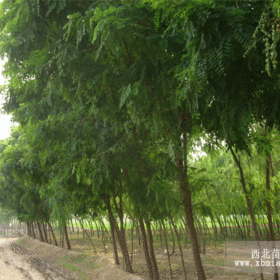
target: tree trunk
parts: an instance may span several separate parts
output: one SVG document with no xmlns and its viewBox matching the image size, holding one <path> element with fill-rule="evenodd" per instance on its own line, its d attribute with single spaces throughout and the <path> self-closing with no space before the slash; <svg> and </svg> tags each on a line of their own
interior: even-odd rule
<svg viewBox="0 0 280 280">
<path fill-rule="evenodd" d="M 85 229 L 81 220 L 81 218 L 80 220 L 77 216 L 77 220 L 78 219 L 83 231 L 84 231 L 87 236 L 89 239 L 93 247 L 95 255 L 96 253 L 97 255 L 97 252 L 94 244 L 88 233 Z"/>
<path fill-rule="evenodd" d="M 188 175 L 187 152 L 187 132 L 190 127 L 189 116 L 188 111 L 186 108 L 184 115 L 181 120 L 184 120 L 183 125 L 184 125 L 183 138 L 183 142 L 180 136 L 179 143 L 180 148 L 183 143 L 183 153 L 181 157 L 177 152 L 176 157 L 176 163 L 179 175 L 180 188 L 182 193 L 185 216 L 187 226 L 189 230 L 191 241 L 192 248 L 198 280 L 206 280 L 206 277 L 199 252 L 199 248 L 196 230 L 195 231 L 192 205 L 191 192 L 189 188 Z"/>
<path fill-rule="evenodd" d="M 176 253 L 175 252 L 175 240 L 173 230 L 173 228 L 171 224 L 171 222 L 169 219 L 169 224 L 171 233 L 172 243 L 173 247 L 172 245 L 172 254 Z"/>
<path fill-rule="evenodd" d="M 44 223 L 42 223 L 44 236 L 46 244 L 47 243 L 49 243 L 47 231 L 47 228 Z"/>
<path fill-rule="evenodd" d="M 59 246 L 58 245 L 54 232 L 52 227 L 49 221 L 47 221 L 47 223 L 49 226 L 53 239 L 55 243 L 55 246 Z"/>
<path fill-rule="evenodd" d="M 181 189 L 183 193 L 183 199 L 185 215 L 185 218 L 190 235 L 191 242 L 194 260 L 195 260 L 195 265 L 197 273 L 197 276 L 199 280 L 206 280 L 206 276 L 203 268 L 201 259 L 199 251 L 199 246 L 198 242 L 197 235 L 194 225 L 191 196 L 191 192 L 189 188 L 187 177 L 187 172 L 183 172 L 183 163 L 181 159 L 177 157 L 177 167 L 179 171 L 180 183 Z"/>
<path fill-rule="evenodd" d="M 253 208 L 252 202 L 248 194 L 248 192 L 246 186 L 245 179 L 242 166 L 236 155 L 231 147 L 228 149 L 230 150 L 235 162 L 238 167 L 240 175 L 241 184 L 242 184 L 243 191 L 245 195 L 246 200 L 249 213 L 251 218 L 253 231 L 254 232 L 255 240 L 258 241 L 260 240 L 259 235 L 258 228 L 257 230 L 257 225 L 254 213 Z"/>
<path fill-rule="evenodd" d="M 172 270 L 171 266 L 170 257 L 168 245 L 166 230 L 164 223 L 164 221 L 161 221 L 163 227 L 163 231 L 165 243 L 166 248 L 167 252 L 167 256 L 169 265 L 170 273 L 170 279 L 172 280 L 173 278 Z"/>
<path fill-rule="evenodd" d="M 31 233 L 33 238 L 36 239 L 35 229 L 34 224 L 34 222 L 31 222 Z"/>
<path fill-rule="evenodd" d="M 99 238 L 99 227 L 97 225 L 97 221 L 95 219 L 95 225 L 96 225 L 98 240 Z M 102 229 L 101 230 L 102 232 Z"/>
<path fill-rule="evenodd" d="M 234 213 L 233 218 L 234 218 L 238 228 L 241 234 L 242 239 L 244 236 L 242 229 L 235 214 Z"/>
<path fill-rule="evenodd" d="M 115 208 L 117 211 L 120 222 L 120 226 L 121 226 L 120 230 L 118 229 L 118 225 L 116 221 L 115 222 L 117 233 L 118 234 L 120 243 L 124 257 L 125 262 L 126 266 L 126 271 L 133 273 L 132 265 L 129 256 L 129 254 L 126 242 L 125 230 L 124 225 L 123 208 L 122 197 L 122 193 L 120 190 L 119 200 L 120 198 L 119 207 L 116 201 L 115 193 L 113 191 L 113 200 L 115 207 Z"/>
<path fill-rule="evenodd" d="M 71 220 L 72 231 L 74 234 L 74 230 L 73 221 L 71 217 L 70 222 Z"/>
<path fill-rule="evenodd" d="M 176 237 L 177 237 L 178 245 L 180 253 L 181 259 L 184 275 L 185 278 L 183 279 L 187 280 L 187 276 L 186 272 L 184 259 L 182 247 L 181 245 L 180 238 L 175 222 L 173 220 L 171 215 L 169 214 L 168 214 L 172 225 L 174 229 Z"/>
<path fill-rule="evenodd" d="M 67 230 L 66 221 L 65 221 L 63 225 L 63 229 L 64 233 L 67 246 L 67 249 L 70 250 L 71 250 L 70 240 L 69 239 Z"/>
<path fill-rule="evenodd" d="M 145 228 L 144 225 L 142 218 L 139 219 L 139 220 L 141 235 L 142 235 L 142 239 L 143 249 L 147 265 L 148 272 L 149 274 L 149 278 L 150 280 L 154 280 L 154 277 L 153 268 L 149 252 Z"/>
<path fill-rule="evenodd" d="M 121 249 L 124 259 L 126 266 L 125 270 L 128 272 L 133 273 L 132 265 L 131 264 L 127 247 L 124 232 L 124 230 L 120 231 L 113 215 L 110 203 L 109 197 L 107 196 L 103 196 L 101 197 L 105 203 L 106 204 L 109 215 L 109 217 L 116 231 L 117 236 Z"/>
<path fill-rule="evenodd" d="M 62 248 L 64 248 L 64 231 L 63 227 L 61 227 L 60 238 L 60 243 Z"/>
<path fill-rule="evenodd" d="M 41 226 L 42 225 L 38 222 L 36 222 L 39 234 L 40 240 L 41 242 L 45 242 L 42 231 Z"/>
<path fill-rule="evenodd" d="M 201 238 L 201 251 L 204 255 L 206 252 L 206 242 L 203 230 L 203 228 L 200 221 L 198 216 L 196 216 L 197 224 L 200 232 Z"/>
<path fill-rule="evenodd" d="M 160 227 L 159 232 L 160 238 L 161 248 L 163 248 L 162 234 L 162 227 L 160 222 Z"/>
<path fill-rule="evenodd" d="M 98 219 L 100 224 L 101 230 L 103 233 L 102 229 L 103 227 L 103 229 L 110 240 L 112 243 L 112 239 L 102 219 L 103 218 L 100 218 Z"/>
<path fill-rule="evenodd" d="M 26 221 L 27 229 L 27 234 L 30 238 L 31 236 L 31 225 L 29 221 Z"/>
<path fill-rule="evenodd" d="M 275 236 L 273 228 L 272 213 L 272 208 L 271 203 L 269 200 L 265 199 L 265 203 L 267 208 L 267 217 L 268 221 L 269 229 L 270 240 L 268 241 L 275 241 Z M 270 192 L 271 189 L 270 184 L 270 163 L 269 156 L 267 156 L 266 161 L 266 188 L 267 192 Z"/>
<path fill-rule="evenodd" d="M 246 199 L 247 205 L 251 219 L 252 223 L 253 232 L 254 232 L 255 239 L 257 242 L 260 250 L 260 239 L 256 221 L 254 213 L 253 208 L 252 202 L 248 194 L 248 191 L 247 191 L 245 179 L 242 166 L 240 161 L 238 159 L 232 148 L 230 146 L 229 150 L 230 150 L 235 162 L 238 167 L 240 175 L 240 178 L 244 194 Z M 262 266 L 260 266 L 260 276 L 261 280 L 265 279 L 264 278 L 262 270 Z"/>
<path fill-rule="evenodd" d="M 151 261 L 152 266 L 153 270 L 154 280 L 158 280 L 160 279 L 159 274 L 157 263 L 154 253 L 153 241 L 153 237 L 151 227 L 150 221 L 146 218 L 145 221 L 145 223 L 147 227 L 149 250 Z"/>
<path fill-rule="evenodd" d="M 133 235 L 134 227 L 134 220 L 132 220 L 131 235 L 131 264 L 133 260 L 133 248 L 134 238 L 133 240 L 134 233 Z"/>
<path fill-rule="evenodd" d="M 117 248 L 115 235 L 114 224 L 109 214 L 109 220 L 111 232 L 112 237 L 111 239 L 114 251 L 114 255 L 115 263 L 116 265 L 120 265 L 120 262 L 119 261 Z"/>
<path fill-rule="evenodd" d="M 216 215 L 216 220 L 217 220 L 220 227 L 220 234 L 222 238 L 225 238 L 225 233 L 222 222 L 218 215 Z"/>
</svg>

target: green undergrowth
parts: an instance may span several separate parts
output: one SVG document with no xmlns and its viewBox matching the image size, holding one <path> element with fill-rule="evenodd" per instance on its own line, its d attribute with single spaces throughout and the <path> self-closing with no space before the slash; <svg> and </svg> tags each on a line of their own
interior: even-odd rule
<svg viewBox="0 0 280 280">
<path fill-rule="evenodd" d="M 30 247 L 33 245 L 30 243 L 26 243 L 24 239 L 25 238 L 19 238 L 17 241 L 21 246 Z"/>
</svg>

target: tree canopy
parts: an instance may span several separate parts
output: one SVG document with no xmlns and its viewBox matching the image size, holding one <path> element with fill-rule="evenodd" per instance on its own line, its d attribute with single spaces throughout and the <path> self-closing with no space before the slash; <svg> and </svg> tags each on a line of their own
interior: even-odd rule
<svg viewBox="0 0 280 280">
<path fill-rule="evenodd" d="M 0 55 L 8 59 L 3 72 L 9 83 L 1 88 L 5 100 L 3 111 L 11 114 L 20 127 L 14 130 L 10 138 L 1 143 L 1 191 L 0 198 L 1 206 L 13 209 L 21 220 L 48 221 L 58 219 L 63 223 L 73 214 L 80 216 L 91 213 L 108 211 L 111 227 L 116 229 L 119 241 L 124 237 L 122 220 L 125 207 L 129 204 L 139 222 L 162 219 L 183 209 L 190 236 L 199 279 L 206 279 L 200 259 L 193 211 L 209 215 L 222 212 L 228 191 L 232 192 L 241 205 L 227 209 L 226 214 L 242 212 L 242 205 L 254 216 L 250 204 L 252 199 L 259 204 L 259 192 L 251 190 L 259 185 L 258 180 L 268 180 L 268 171 L 246 183 L 243 177 L 242 161 L 239 157 L 262 157 L 268 168 L 272 168 L 272 138 L 267 140 L 273 131 L 278 131 L 280 123 L 279 72 L 277 60 L 279 33 L 278 26 L 277 1 L 224 1 L 206 0 L 182 2 L 161 0 L 153 1 L 60 1 L 4 0 L 0 5 Z M 224 151 L 194 164 L 192 160 L 192 152 L 201 137 L 212 150 L 224 143 L 231 152 L 233 159 Z M 236 163 L 243 186 L 243 196 L 236 191 L 238 187 L 231 168 Z M 268 198 L 262 207 L 270 211 L 270 203 L 275 203 L 269 183 L 265 188 Z M 125 243 L 120 241 L 127 271 L 132 271 Z M 263 138 L 255 134 L 259 126 L 264 126 Z M 257 151 L 261 141 L 265 141 L 266 152 Z M 113 214 L 117 215 L 121 223 L 119 230 Z M 208 171 L 207 175 L 198 167 L 199 163 Z M 233 181 L 227 184 L 228 177 Z"/>
</svg>

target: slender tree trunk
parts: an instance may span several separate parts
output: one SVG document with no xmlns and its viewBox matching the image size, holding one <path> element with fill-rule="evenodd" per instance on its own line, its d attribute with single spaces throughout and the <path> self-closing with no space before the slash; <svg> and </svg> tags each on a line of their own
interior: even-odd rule
<svg viewBox="0 0 280 280">
<path fill-rule="evenodd" d="M 75 229 L 74 231 L 73 221 L 71 217 L 70 222 L 71 220 L 72 231 L 74 234 Z"/>
<path fill-rule="evenodd" d="M 131 264 L 127 247 L 124 233 L 124 229 L 120 230 L 119 231 L 118 225 L 113 215 L 110 203 L 109 197 L 102 196 L 101 198 L 102 198 L 107 206 L 109 216 L 113 224 L 116 231 L 117 236 L 121 249 L 124 259 L 126 266 L 125 270 L 128 272 L 133 273 L 132 265 Z"/>
<path fill-rule="evenodd" d="M 253 231 L 254 232 L 255 240 L 257 241 L 259 248 L 260 246 L 260 239 L 256 221 L 254 213 L 253 208 L 252 202 L 249 196 L 246 186 L 245 178 L 244 176 L 243 169 L 241 163 L 238 159 L 232 148 L 231 147 L 229 148 L 236 164 L 238 167 L 240 175 L 240 178 L 244 194 L 246 199 L 247 205 L 249 212 L 251 218 Z M 262 266 L 260 266 L 260 276 L 261 280 L 265 279 L 264 278 L 262 270 Z"/>
<path fill-rule="evenodd" d="M 172 254 L 176 253 L 175 252 L 175 240 L 173 230 L 173 226 L 172 228 L 171 223 L 169 219 L 169 224 L 171 233 L 172 243 Z"/>
<path fill-rule="evenodd" d="M 62 248 L 64 248 L 64 229 L 61 225 L 60 239 L 60 243 Z"/>
<path fill-rule="evenodd" d="M 100 218 L 98 219 L 100 224 L 101 230 L 103 229 L 111 242 L 112 242 L 112 239 L 102 219 L 103 218 Z"/>
<path fill-rule="evenodd" d="M 242 229 L 235 214 L 233 216 L 237 225 L 238 228 L 241 234 L 242 239 L 244 236 Z"/>
<path fill-rule="evenodd" d="M 171 266 L 170 257 L 168 245 L 167 235 L 166 233 L 166 229 L 164 223 L 164 221 L 161 221 L 163 228 L 163 232 L 164 236 L 165 244 L 166 247 L 168 260 L 170 272 L 170 278 L 171 280 L 173 279 L 173 275 Z"/>
<path fill-rule="evenodd" d="M 203 267 L 199 251 L 199 247 L 197 235 L 194 224 L 193 212 L 192 207 L 191 193 L 186 176 L 187 173 L 182 173 L 183 163 L 181 159 L 177 158 L 177 168 L 179 169 L 180 175 L 180 183 L 183 194 L 185 217 L 185 218 L 188 229 L 190 233 L 191 245 L 192 245 L 193 257 L 194 257 L 197 274 L 199 280 L 206 280 L 206 276 Z"/>
<path fill-rule="evenodd" d="M 192 198 L 188 180 L 188 175 L 187 152 L 187 130 L 189 129 L 190 125 L 188 112 L 187 108 L 183 117 L 184 121 L 183 144 L 183 156 L 176 155 L 176 163 L 179 174 L 179 178 L 180 186 L 183 198 L 183 202 L 185 214 L 185 218 L 190 235 L 193 255 L 195 262 L 196 271 L 197 271 L 198 280 L 206 280 L 206 277 L 199 252 L 199 248 L 197 234 L 194 225 L 194 221 L 192 205 Z M 179 146 L 181 146 L 181 138 L 180 141 Z"/>
<path fill-rule="evenodd" d="M 246 223 L 245 225 L 246 219 L 245 221 L 246 217 L 245 219 L 244 215 L 242 215 L 242 220 L 241 221 L 243 226 L 244 238 L 246 242 Z"/>
<path fill-rule="evenodd" d="M 162 226 L 160 222 L 159 232 L 160 238 L 161 248 L 163 248 L 163 244 L 162 235 Z"/>
<path fill-rule="evenodd" d="M 38 222 L 36 222 L 39 234 L 40 240 L 41 242 L 45 242 L 42 231 L 41 226 L 42 225 Z"/>
<path fill-rule="evenodd" d="M 187 274 L 186 272 L 184 259 L 183 252 L 180 240 L 180 237 L 175 223 L 170 214 L 168 214 L 173 227 L 175 232 L 176 238 L 177 236 L 178 245 L 180 253 L 181 259 L 184 275 L 184 279 L 187 280 Z"/>
<path fill-rule="evenodd" d="M 88 233 L 85 229 L 81 220 L 81 218 L 80 220 L 77 216 L 77 220 L 78 219 L 82 229 L 85 233 L 86 235 L 89 239 L 93 247 L 95 255 L 96 253 L 97 255 L 97 252 L 94 244 Z"/>
<path fill-rule="evenodd" d="M 197 220 L 197 224 L 200 231 L 201 238 L 202 252 L 204 255 L 206 252 L 206 241 L 204 235 L 203 229 L 200 221 L 198 216 L 196 216 Z"/>
<path fill-rule="evenodd" d="M 275 241 L 275 236 L 273 228 L 272 213 L 272 208 L 271 203 L 269 200 L 265 199 L 265 203 L 267 208 L 267 215 L 268 223 L 269 227 L 270 241 Z M 267 156 L 266 161 L 266 188 L 267 192 L 270 192 L 271 189 L 270 184 L 270 163 L 269 156 Z"/>
<path fill-rule="evenodd" d="M 52 236 L 55 243 L 55 246 L 58 246 L 57 240 L 54 233 L 53 229 L 49 221 L 47 221 L 47 223 L 49 226 L 51 233 Z"/>
<path fill-rule="evenodd" d="M 35 240 L 36 238 L 35 229 L 34 222 L 31 222 L 31 230 L 32 236 Z"/>
<path fill-rule="evenodd" d="M 154 280 L 158 280 L 160 279 L 159 274 L 157 263 L 154 252 L 153 242 L 153 238 L 150 221 L 149 222 L 148 218 L 145 218 L 145 222 L 147 229 L 149 246 L 149 250 L 151 261 L 152 266 L 153 270 Z"/>
<path fill-rule="evenodd" d="M 99 227 L 97 225 L 97 221 L 95 221 L 96 228 L 97 232 L 98 240 L 99 238 Z M 102 229 L 101 230 L 102 232 Z"/>
<path fill-rule="evenodd" d="M 225 237 L 225 235 L 222 222 L 219 216 L 217 214 L 216 216 L 216 220 L 217 220 L 220 227 L 220 235 L 223 237 Z"/>
<path fill-rule="evenodd" d="M 143 249 L 147 265 L 148 272 L 149 274 L 149 278 L 150 280 L 154 280 L 154 276 L 152 263 L 149 252 L 148 245 L 145 228 L 144 225 L 142 218 L 140 218 L 139 221 L 140 229 L 142 237 L 142 239 Z"/>
<path fill-rule="evenodd" d="M 111 239 L 113 247 L 114 253 L 115 264 L 118 265 L 120 265 L 118 254 L 116 242 L 115 233 L 114 224 L 112 220 L 110 214 L 109 216 L 109 220 L 111 232 L 112 237 Z"/>
<path fill-rule="evenodd" d="M 31 236 L 31 225 L 29 221 L 26 221 L 27 229 L 27 234 L 30 238 Z"/>
<path fill-rule="evenodd" d="M 134 237 L 133 239 L 134 233 L 133 235 L 134 231 L 134 220 L 132 220 L 131 235 L 131 264 L 133 260 L 133 249 Z"/>
<path fill-rule="evenodd" d="M 243 192 L 244 192 L 247 204 L 252 223 L 253 233 L 254 231 L 255 240 L 258 241 L 260 240 L 259 235 L 258 228 L 257 230 L 257 225 L 254 213 L 253 208 L 252 202 L 250 198 L 247 190 L 246 185 L 245 179 L 242 166 L 235 153 L 231 147 L 229 148 L 236 164 L 239 170 L 241 183 L 242 184 Z"/>
<path fill-rule="evenodd" d="M 46 228 L 45 223 L 42 223 L 44 236 L 45 238 L 46 243 L 49 243 L 47 232 L 47 226 Z"/>
<path fill-rule="evenodd" d="M 129 256 L 129 254 L 126 242 L 125 230 L 124 225 L 123 205 L 122 198 L 122 191 L 120 191 L 119 199 L 120 199 L 119 205 L 117 204 L 116 199 L 115 193 L 113 191 L 113 200 L 115 207 L 115 208 L 117 211 L 120 222 L 120 230 L 118 229 L 118 225 L 115 221 L 117 233 L 119 235 L 119 239 L 122 250 L 124 256 L 124 260 L 126 265 L 126 271 L 133 273 L 132 265 Z"/>
<path fill-rule="evenodd" d="M 203 223 L 203 225 L 206 230 L 207 230 L 209 237 L 210 241 L 212 238 L 209 228 L 207 224 L 207 222 L 205 217 L 203 217 L 203 221 L 202 219 Z"/>
<path fill-rule="evenodd" d="M 68 235 L 66 223 L 66 220 L 63 225 L 63 229 L 64 233 L 67 246 L 67 249 L 70 250 L 71 250 L 71 246 L 70 241 Z"/>
</svg>

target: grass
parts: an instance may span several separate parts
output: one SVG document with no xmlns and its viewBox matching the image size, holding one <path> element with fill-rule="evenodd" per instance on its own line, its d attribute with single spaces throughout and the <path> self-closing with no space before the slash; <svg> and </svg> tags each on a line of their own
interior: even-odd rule
<svg viewBox="0 0 280 280">
<path fill-rule="evenodd" d="M 78 272 L 79 273 L 81 278 L 88 280 L 89 280 L 84 274 L 86 273 L 80 269 L 69 263 L 62 262 L 60 261 L 55 261 L 59 264 L 63 266 Z M 73 261 L 73 258 L 71 257 L 72 258 L 65 256 L 62 258 L 69 260 L 69 261 Z"/>
<path fill-rule="evenodd" d="M 24 245 L 22 243 L 23 239 L 24 238 L 20 238 L 16 241 L 21 245 Z"/>
<path fill-rule="evenodd" d="M 33 244 L 23 244 L 23 238 L 19 238 L 17 241 L 20 245 L 28 247 L 29 247 Z"/>
<path fill-rule="evenodd" d="M 80 253 L 79 255 L 71 257 L 67 256 L 62 257 L 66 260 L 71 261 L 75 263 L 79 263 L 87 261 L 86 260 L 86 254 Z"/>
<path fill-rule="evenodd" d="M 76 271 L 80 272 L 80 269 L 79 269 L 72 265 L 68 263 L 64 263 L 60 261 L 58 261 L 56 262 L 66 267 Z"/>
</svg>

